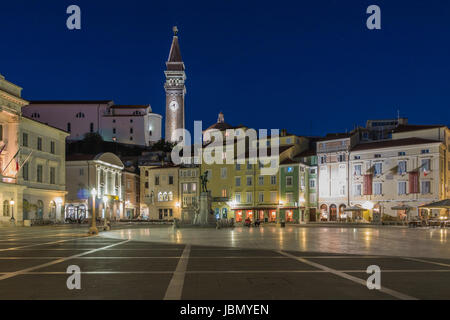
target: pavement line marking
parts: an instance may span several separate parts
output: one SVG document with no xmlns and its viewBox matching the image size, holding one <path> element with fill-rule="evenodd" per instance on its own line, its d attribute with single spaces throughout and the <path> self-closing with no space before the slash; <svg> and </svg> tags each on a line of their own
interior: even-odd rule
<svg viewBox="0 0 450 320">
<path fill-rule="evenodd" d="M 110 245 L 108 246 L 95 249 L 82 253 L 59 259 L 39 265 L 13 272 L 0 276 L 0 281 L 3 280 L 32 271 L 39 269 L 56 264 L 69 260 L 89 254 L 102 250 L 106 248 L 115 246 L 131 241 L 129 240 L 124 240 L 124 241 Z"/>
<path fill-rule="evenodd" d="M 188 261 L 191 248 L 191 245 L 187 244 L 184 249 L 181 258 L 180 258 L 167 289 L 163 300 L 181 300 L 182 292 L 184 284 L 186 270 L 187 270 Z"/>
<path fill-rule="evenodd" d="M 240 273 L 329 273 L 328 271 L 322 270 L 246 270 L 224 271 L 211 270 L 207 271 L 196 270 L 192 271 L 186 271 L 186 274 L 218 274 L 229 273 L 233 274 Z M 85 271 L 80 274 L 173 274 L 173 271 Z M 396 273 L 417 273 L 426 272 L 445 273 L 450 272 L 450 270 L 435 270 L 383 270 L 383 272 Z M 40 272 L 38 271 L 34 272 L 32 271 L 23 273 L 29 275 L 39 275 L 43 274 L 50 275 L 54 275 L 67 274 L 66 272 L 58 271 L 44 271 Z M 356 273 L 365 273 L 367 270 L 340 270 L 341 272 Z M 0 274 L 8 274 L 11 272 L 0 272 Z"/>
<path fill-rule="evenodd" d="M 413 261 L 425 263 L 436 265 L 448 267 L 450 267 L 450 264 L 443 263 L 432 261 L 425 260 L 423 259 L 408 257 L 402 257 L 403 259 Z"/>
<path fill-rule="evenodd" d="M 49 244 L 53 244 L 70 241 L 77 240 L 80 238 L 70 238 L 72 239 L 61 240 L 49 242 L 40 243 L 29 245 L 16 247 L 6 248 L 0 249 L 0 252 L 6 251 L 17 250 L 24 248 L 34 247 L 37 246 Z M 87 235 L 86 237 L 88 237 Z"/>
<path fill-rule="evenodd" d="M 279 253 L 292 258 L 298 261 L 309 265 L 328 272 L 340 277 L 354 282 L 363 285 L 365 288 L 367 285 L 367 281 L 350 275 L 345 273 L 320 264 L 315 262 L 310 261 L 304 258 L 300 258 L 291 254 L 282 251 L 278 251 Z M 419 300 L 416 298 L 391 289 L 382 286 L 380 290 L 376 290 L 402 300 Z"/>
</svg>

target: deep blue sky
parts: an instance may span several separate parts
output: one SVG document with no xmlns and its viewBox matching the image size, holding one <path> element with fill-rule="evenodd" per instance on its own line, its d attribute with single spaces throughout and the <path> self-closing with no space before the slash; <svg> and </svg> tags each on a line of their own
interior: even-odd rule
<svg viewBox="0 0 450 320">
<path fill-rule="evenodd" d="M 171 27 L 176 24 L 179 28 L 180 44 L 187 74 L 186 119 L 188 128 L 193 128 L 193 120 L 204 120 L 204 127 L 216 121 L 218 112 L 223 110 L 226 122 L 236 125 L 242 123 L 254 128 L 286 128 L 293 133 L 321 135 L 353 128 L 354 124 L 364 125 L 366 119 L 396 117 L 398 110 L 413 123 L 450 123 L 450 0 L 416 1 L 340 1 L 336 0 L 288 1 L 210 0 L 206 1 L 152 0 L 103 1 L 99 0 L 14 0 L 1 4 L 0 21 L 2 44 L 0 52 L 0 71 L 7 79 L 24 87 L 23 97 L 30 100 L 51 99 L 112 99 L 119 104 L 151 104 L 154 112 L 165 114 L 164 71 L 172 36 Z M 66 27 L 66 7 L 71 4 L 80 5 L 82 12 L 82 30 L 70 32 Z M 366 27 L 366 7 L 371 4 L 380 5 L 382 15 L 382 30 L 369 31 Z"/>
</svg>

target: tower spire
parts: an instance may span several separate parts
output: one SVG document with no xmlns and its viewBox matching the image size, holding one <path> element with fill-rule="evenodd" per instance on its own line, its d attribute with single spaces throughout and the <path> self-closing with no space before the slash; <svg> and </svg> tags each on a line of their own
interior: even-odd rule
<svg viewBox="0 0 450 320">
<path fill-rule="evenodd" d="M 186 80 L 185 67 L 181 56 L 181 52 L 178 39 L 178 29 L 175 25 L 172 29 L 174 33 L 168 59 L 166 63 L 166 69 L 165 73 L 166 79 L 164 86 L 166 93 L 166 108 L 165 131 L 165 141 L 176 142 L 180 140 L 184 140 L 184 137 L 178 137 L 177 129 L 185 129 L 184 98 L 186 92 L 185 81 Z"/>
</svg>

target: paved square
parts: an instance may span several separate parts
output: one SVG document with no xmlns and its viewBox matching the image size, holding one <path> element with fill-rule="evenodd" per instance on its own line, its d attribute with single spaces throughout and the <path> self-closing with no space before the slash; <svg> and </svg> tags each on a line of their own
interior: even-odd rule
<svg viewBox="0 0 450 320">
<path fill-rule="evenodd" d="M 93 237 L 87 235 L 87 226 L 62 226 L 19 228 L 0 228 L 0 299 L 207 299 L 244 299 L 249 300 L 282 299 L 292 300 L 301 299 L 450 299 L 450 260 L 444 247 L 435 247 L 436 241 L 430 241 L 430 256 L 412 255 L 408 256 L 388 255 L 380 255 L 371 242 L 364 254 L 352 252 L 360 250 L 360 246 L 343 248 L 339 234 L 348 239 L 349 234 L 357 241 L 368 242 L 365 238 L 367 230 L 322 230 L 324 236 L 319 244 L 320 227 L 309 231 L 295 226 L 285 230 L 265 226 L 260 231 L 237 228 L 233 230 L 201 230 L 197 240 L 190 232 L 176 231 L 167 226 L 131 225 L 114 225 L 114 231 Z M 369 276 L 365 271 L 370 264 L 381 267 L 381 290 L 369 290 L 365 283 Z M 66 283 L 69 276 L 66 272 L 69 265 L 78 265 L 81 270 L 81 290 L 68 290 Z M 372 229 L 370 237 L 384 236 L 399 233 L 395 229 Z M 417 230 L 421 250 L 425 249 L 426 230 Z M 446 230 L 428 230 L 441 238 L 445 233 L 444 245 L 448 246 L 446 239 Z M 323 240 L 329 240 L 330 235 L 334 239 L 332 245 L 324 245 Z M 399 229 L 403 235 L 416 231 Z M 315 250 L 302 250 L 294 246 L 304 246 Z"/>
</svg>

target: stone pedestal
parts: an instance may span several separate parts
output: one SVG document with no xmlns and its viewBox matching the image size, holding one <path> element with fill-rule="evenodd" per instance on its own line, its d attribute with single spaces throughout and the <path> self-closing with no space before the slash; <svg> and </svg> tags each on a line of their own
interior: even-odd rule
<svg viewBox="0 0 450 320">
<path fill-rule="evenodd" d="M 215 223 L 215 218 L 211 213 L 211 200 L 212 200 L 209 192 L 202 192 L 200 193 L 199 206 L 199 211 L 196 218 L 194 222 L 194 224 L 198 224 L 202 225 L 213 224 Z"/>
</svg>

